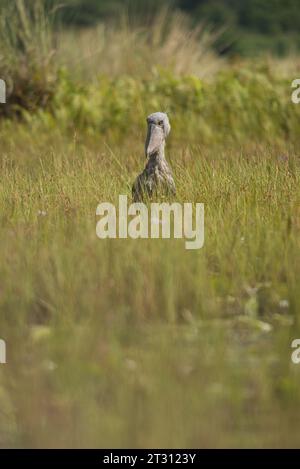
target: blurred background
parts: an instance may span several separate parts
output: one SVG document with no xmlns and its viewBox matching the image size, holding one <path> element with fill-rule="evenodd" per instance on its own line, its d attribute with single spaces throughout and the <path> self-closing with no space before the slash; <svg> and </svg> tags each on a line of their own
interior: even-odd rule
<svg viewBox="0 0 300 469">
<path fill-rule="evenodd" d="M 69 26 L 85 27 L 94 25 L 100 21 L 114 20 L 120 16 L 125 14 L 142 23 L 146 20 L 151 21 L 158 11 L 163 8 L 176 9 L 188 15 L 193 26 L 201 23 L 205 23 L 215 30 L 222 29 L 222 35 L 215 47 L 219 53 L 248 55 L 259 54 L 269 51 L 281 56 L 293 51 L 298 51 L 300 47 L 300 6 L 298 0 L 245 0 L 241 1 L 237 0 L 84 0 L 67 0 L 63 2 L 56 0 L 50 0 L 49 4 L 63 4 L 64 6 L 59 15 L 62 22 Z"/>
</svg>

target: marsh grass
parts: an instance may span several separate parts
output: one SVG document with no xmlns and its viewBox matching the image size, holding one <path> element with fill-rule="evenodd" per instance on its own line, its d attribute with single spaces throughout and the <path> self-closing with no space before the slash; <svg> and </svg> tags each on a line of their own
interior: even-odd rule
<svg viewBox="0 0 300 469">
<path fill-rule="evenodd" d="M 190 147 L 183 143 L 173 152 L 172 161 L 180 201 L 205 202 L 205 247 L 197 252 L 186 251 L 182 240 L 98 240 L 95 233 L 97 204 L 102 201 L 117 202 L 119 193 L 129 194 L 129 186 L 142 165 L 140 142 L 132 138 L 125 148 L 68 140 L 62 133 L 35 138 L 21 126 L 16 128 L 14 138 L 3 137 L 0 199 L 1 217 L 1 336 L 7 340 L 8 365 L 1 368 L 1 404 L 4 414 L 1 436 L 1 446 L 116 446 L 137 447 L 294 446 L 298 444 L 295 407 L 299 405 L 298 370 L 290 361 L 290 341 L 298 335 L 299 291 L 299 158 L 291 146 L 284 158 L 279 158 L 277 148 L 249 144 L 241 150 L 235 147 Z"/>
</svg>

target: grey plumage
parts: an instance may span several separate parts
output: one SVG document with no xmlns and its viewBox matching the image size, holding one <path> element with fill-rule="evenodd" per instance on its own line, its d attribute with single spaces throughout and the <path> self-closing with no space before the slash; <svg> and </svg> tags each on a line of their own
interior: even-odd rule
<svg viewBox="0 0 300 469">
<path fill-rule="evenodd" d="M 148 115 L 147 122 L 148 128 L 145 146 L 145 155 L 148 160 L 142 173 L 138 176 L 133 185 L 132 192 L 134 202 L 140 202 L 147 198 L 152 198 L 158 196 L 166 196 L 175 195 L 176 192 L 175 185 L 171 170 L 165 158 L 164 149 L 165 145 L 165 141 L 171 129 L 167 114 L 159 112 Z"/>
</svg>

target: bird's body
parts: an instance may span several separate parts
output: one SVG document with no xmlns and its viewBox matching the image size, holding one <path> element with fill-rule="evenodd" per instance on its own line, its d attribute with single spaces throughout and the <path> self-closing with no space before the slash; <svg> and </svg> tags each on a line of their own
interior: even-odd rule
<svg viewBox="0 0 300 469">
<path fill-rule="evenodd" d="M 172 173 L 166 160 L 154 157 L 150 157 L 143 172 L 139 175 L 135 181 L 132 189 L 134 202 L 147 198 L 151 199 L 160 195 L 165 196 L 175 195 L 176 191 Z"/>
<path fill-rule="evenodd" d="M 144 170 L 137 178 L 134 183 L 132 189 L 132 193 L 134 202 L 140 202 L 146 199 L 152 199 L 160 196 L 167 197 L 175 194 L 176 192 L 175 185 L 171 170 L 165 158 L 164 152 L 165 140 L 170 130 L 170 126 L 167 115 L 163 113 L 154 113 L 147 118 L 148 126 L 148 132 L 145 147 L 145 152 L 148 160 Z"/>
</svg>

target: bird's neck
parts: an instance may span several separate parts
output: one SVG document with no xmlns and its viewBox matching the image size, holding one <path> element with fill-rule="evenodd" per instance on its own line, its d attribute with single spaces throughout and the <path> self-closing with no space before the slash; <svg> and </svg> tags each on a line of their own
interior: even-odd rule
<svg viewBox="0 0 300 469">
<path fill-rule="evenodd" d="M 158 149 L 157 151 L 152 154 L 149 158 L 149 163 L 152 165 L 158 165 L 166 161 L 165 157 L 164 148 L 164 144 L 162 144 Z"/>
</svg>

